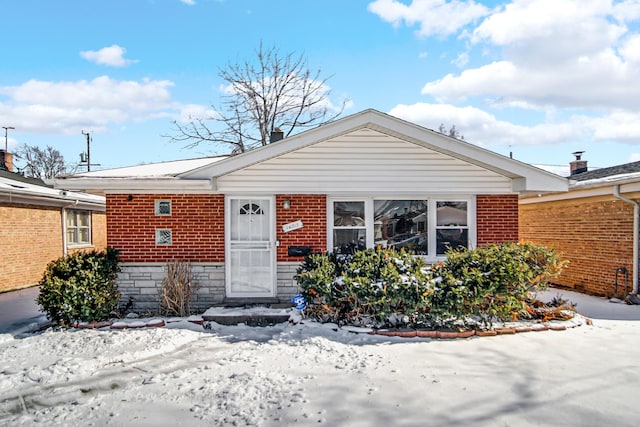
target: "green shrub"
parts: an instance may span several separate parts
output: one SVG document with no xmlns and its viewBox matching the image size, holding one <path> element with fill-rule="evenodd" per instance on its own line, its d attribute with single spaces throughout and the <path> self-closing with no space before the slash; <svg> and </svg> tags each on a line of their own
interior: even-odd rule
<svg viewBox="0 0 640 427">
<path fill-rule="evenodd" d="M 309 305 L 307 311 L 309 315 L 322 321 L 380 327 L 389 326 L 400 326 L 423 323 L 428 305 L 424 302 L 431 291 L 430 273 L 423 260 L 403 250 L 380 249 L 359 251 L 352 255 L 340 258 L 330 254 L 315 254 L 307 257 L 297 272 L 296 278 Z"/>
<path fill-rule="evenodd" d="M 545 247 L 531 244 L 505 243 L 484 246 L 473 250 L 463 249 L 451 250 L 447 252 L 447 261 L 437 269 L 437 274 L 442 277 L 442 283 L 434 294 L 432 300 L 434 311 L 442 318 L 447 317 L 459 320 L 474 318 L 490 326 L 494 320 L 508 321 L 516 319 L 526 314 L 526 301 L 532 288 L 536 287 L 544 289 L 550 279 L 557 276 L 565 265 L 556 252 Z"/>
<path fill-rule="evenodd" d="M 377 327 L 422 326 L 449 327 L 472 322 L 491 326 L 494 320 L 511 320 L 527 314 L 526 303 L 530 288 L 535 287 L 545 288 L 548 280 L 558 275 L 565 264 L 553 250 L 530 244 L 507 243 L 498 245 L 490 245 L 472 250 L 462 249 L 449 251 L 445 262 L 429 267 L 422 258 L 404 250 L 380 249 L 359 251 L 352 255 L 341 257 L 331 254 L 316 254 L 308 256 L 297 271 L 296 279 L 308 304 L 306 314 L 321 321 Z"/>
<path fill-rule="evenodd" d="M 67 326 L 76 321 L 94 321 L 107 319 L 112 311 L 117 308 L 119 296 L 116 286 L 116 280 L 119 269 L 118 265 L 119 251 L 108 247 L 105 251 L 99 251 L 79 252 L 62 257 L 48 264 L 42 279 L 39 283 L 40 291 L 37 301 L 49 318 L 60 325 Z"/>
</svg>

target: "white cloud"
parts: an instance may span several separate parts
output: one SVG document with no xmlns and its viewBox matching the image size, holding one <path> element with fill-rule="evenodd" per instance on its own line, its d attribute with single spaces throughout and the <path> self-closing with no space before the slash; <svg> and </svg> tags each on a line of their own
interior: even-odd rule
<svg viewBox="0 0 640 427">
<path fill-rule="evenodd" d="M 629 157 L 629 162 L 633 162 L 640 161 L 640 153 L 632 153 Z"/>
<path fill-rule="evenodd" d="M 455 65 L 460 68 L 462 68 L 467 65 L 469 61 L 469 57 L 468 53 L 464 52 L 460 54 L 451 62 Z"/>
<path fill-rule="evenodd" d="M 419 25 L 418 36 L 425 37 L 434 35 L 441 36 L 448 36 L 455 33 L 470 23 L 486 15 L 490 9 L 471 0 L 462 1 L 456 0 L 451 1 L 441 0 L 412 0 L 408 5 L 398 0 L 376 0 L 368 5 L 368 10 L 377 15 L 382 19 L 398 28 L 403 22 L 408 26 Z"/>
<path fill-rule="evenodd" d="M 411 105 L 398 105 L 390 113 L 432 128 L 444 123 L 446 127 L 455 124 L 468 141 L 485 146 L 597 142 L 640 143 L 640 35 L 637 24 L 640 17 L 640 0 L 511 0 L 492 10 L 484 9 L 485 18 L 476 25 L 475 19 L 484 16 L 480 13 L 463 24 L 434 23 L 434 11 L 440 11 L 439 20 L 461 2 L 440 0 L 404 3 L 397 0 L 379 0 L 370 4 L 369 9 L 397 27 L 420 25 L 419 35 L 457 35 L 458 42 L 465 41 L 452 64 L 468 68 L 425 83 L 421 92 L 432 97 L 439 103 L 419 103 Z M 541 122 L 531 118 L 530 110 L 540 110 Z M 449 105 L 454 104 L 477 104 L 474 108 Z M 526 117 L 524 124 L 516 124 Z"/>
<path fill-rule="evenodd" d="M 587 139 L 594 141 L 636 144 L 640 141 L 640 113 L 619 111 L 596 117 L 584 114 L 576 114 L 564 120 L 555 121 L 553 113 L 548 115 L 548 120 L 532 125 L 521 125 L 498 119 L 496 116 L 476 107 L 459 107 L 448 104 L 417 103 L 410 105 L 399 105 L 390 110 L 390 114 L 435 130 L 443 123 L 447 129 L 454 124 L 467 141 L 484 147 L 514 145 L 549 145 L 583 141 Z"/>
<path fill-rule="evenodd" d="M 187 123 L 192 121 L 201 119 L 206 120 L 208 119 L 219 118 L 219 114 L 215 110 L 208 106 L 201 105 L 195 104 L 186 104 L 181 107 L 178 119 L 181 122 Z"/>
<path fill-rule="evenodd" d="M 503 106 L 523 104 L 540 108 L 551 106 L 561 108 L 622 109 L 634 110 L 639 107 L 640 87 L 637 83 L 640 77 L 640 36 L 617 22 L 614 16 L 616 10 L 608 0 L 531 0 L 523 1 L 515 0 L 486 18 L 472 33 L 471 41 L 477 45 L 499 47 L 503 58 L 468 69 L 458 74 L 449 74 L 438 80 L 426 83 L 421 93 L 434 96 L 438 101 L 454 101 L 476 96 L 498 98 Z M 627 2 L 627 9 L 631 9 L 631 3 Z"/>
<path fill-rule="evenodd" d="M 181 0 L 179 1 L 190 6 L 192 6 L 196 4 L 195 0 Z"/>
<path fill-rule="evenodd" d="M 113 46 L 103 48 L 96 51 L 84 51 L 80 52 L 81 57 L 89 61 L 102 65 L 118 67 L 123 67 L 139 61 L 135 60 L 131 60 L 123 58 L 126 51 L 123 47 L 116 45 L 111 45 Z"/>
<path fill-rule="evenodd" d="M 174 83 L 166 80 L 120 81 L 112 79 L 107 76 L 102 76 L 91 80 L 51 82 L 53 81 L 30 80 L 18 86 L 8 86 L 0 87 L 0 93 L 8 98 L 0 103 L 0 116 L 8 117 L 15 127 L 26 133 L 74 134 L 88 128 L 99 132 L 104 131 L 112 124 L 120 124 L 130 121 L 140 121 L 158 117 L 168 117 L 174 115 L 178 106 L 172 101 L 169 89 Z"/>
</svg>

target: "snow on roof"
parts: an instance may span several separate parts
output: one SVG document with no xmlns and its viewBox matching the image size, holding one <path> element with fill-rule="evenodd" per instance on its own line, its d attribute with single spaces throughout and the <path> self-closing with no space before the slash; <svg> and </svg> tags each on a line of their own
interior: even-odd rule
<svg viewBox="0 0 640 427">
<path fill-rule="evenodd" d="M 73 175 L 71 177 L 102 178 L 170 178 L 195 169 L 215 163 L 228 157 L 229 156 L 218 156 L 214 157 L 208 157 L 171 161 L 110 169 L 87 172 Z"/>
<path fill-rule="evenodd" d="M 26 180 L 13 179 L 4 175 L 0 176 L 0 195 L 11 195 L 17 197 L 22 196 L 44 198 L 59 201 L 67 201 L 72 202 L 77 200 L 88 203 L 105 205 L 105 201 L 104 197 L 86 193 L 69 191 L 62 191 L 43 184 L 38 184 L 30 182 L 26 182 Z"/>
</svg>

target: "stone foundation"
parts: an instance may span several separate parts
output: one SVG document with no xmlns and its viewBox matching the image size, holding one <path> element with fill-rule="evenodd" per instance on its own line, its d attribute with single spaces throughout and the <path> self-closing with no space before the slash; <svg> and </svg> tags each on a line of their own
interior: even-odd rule
<svg viewBox="0 0 640 427">
<path fill-rule="evenodd" d="M 150 312 L 157 313 L 159 308 L 159 296 L 166 267 L 166 263 L 120 263 L 121 271 L 118 277 L 118 289 L 121 294 L 120 301 L 120 308 L 125 308 L 130 300 L 132 303 L 129 310 L 137 313 Z M 222 304 L 225 299 L 225 276 L 224 263 L 192 263 L 191 268 L 194 279 L 198 286 L 196 293 L 191 303 L 192 311 L 196 313 L 203 312 L 213 306 Z M 294 278 L 299 262 L 285 262 L 277 264 L 277 293 L 276 297 L 280 302 L 288 303 L 292 297 L 299 293 L 299 289 Z"/>
</svg>

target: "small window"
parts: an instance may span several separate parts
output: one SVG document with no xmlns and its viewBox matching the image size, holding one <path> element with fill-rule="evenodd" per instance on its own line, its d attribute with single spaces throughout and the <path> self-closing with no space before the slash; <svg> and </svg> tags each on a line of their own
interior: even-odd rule
<svg viewBox="0 0 640 427">
<path fill-rule="evenodd" d="M 243 215 L 264 215 L 264 212 L 261 206 L 255 203 L 247 203 L 240 208 L 240 214 Z"/>
<path fill-rule="evenodd" d="M 171 200 L 155 200 L 155 215 L 158 216 L 170 216 L 171 214 Z"/>
<path fill-rule="evenodd" d="M 466 201 L 437 201 L 437 218 L 436 235 L 437 255 L 444 255 L 449 248 L 456 249 L 460 247 L 469 248 L 469 237 L 468 216 L 467 212 L 468 210 Z"/>
<path fill-rule="evenodd" d="M 71 210 L 66 212 L 66 222 L 67 244 L 71 246 L 76 245 L 91 245 L 91 213 L 86 211 L 77 211 Z"/>
<path fill-rule="evenodd" d="M 172 244 L 172 230 L 170 229 L 156 229 L 155 235 L 156 245 L 163 246 L 173 245 Z"/>
<path fill-rule="evenodd" d="M 334 251 L 338 254 L 351 254 L 358 250 L 362 250 L 366 248 L 366 237 L 367 233 L 365 219 L 365 205 L 364 201 L 337 201 L 333 203 L 333 241 Z"/>
</svg>

